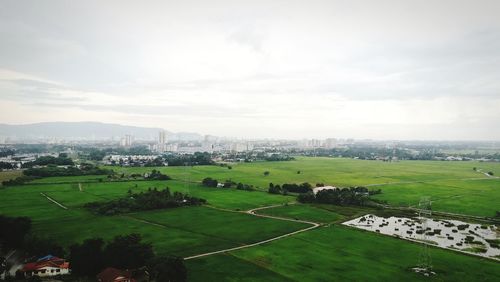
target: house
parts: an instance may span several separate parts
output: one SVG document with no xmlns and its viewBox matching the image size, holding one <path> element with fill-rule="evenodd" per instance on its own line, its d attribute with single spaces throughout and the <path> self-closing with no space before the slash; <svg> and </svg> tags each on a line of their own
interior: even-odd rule
<svg viewBox="0 0 500 282">
<path fill-rule="evenodd" d="M 321 186 L 323 187 L 319 187 L 313 188 L 313 192 L 315 196 L 319 191 L 326 190 L 336 190 L 339 188 L 332 186 Z"/>
<path fill-rule="evenodd" d="M 64 259 L 56 257 L 51 255 L 47 255 L 47 256 L 40 258 L 35 262 L 28 263 L 24 265 L 21 271 L 27 277 L 36 276 L 43 277 L 47 277 L 59 275 L 65 275 L 70 273 L 70 267 L 69 269 L 70 264 Z"/>
<path fill-rule="evenodd" d="M 97 280 L 100 282 L 136 282 L 136 281 L 132 276 L 132 272 L 126 270 L 122 270 L 110 267 L 109 267 L 101 271 L 97 276 Z"/>
</svg>

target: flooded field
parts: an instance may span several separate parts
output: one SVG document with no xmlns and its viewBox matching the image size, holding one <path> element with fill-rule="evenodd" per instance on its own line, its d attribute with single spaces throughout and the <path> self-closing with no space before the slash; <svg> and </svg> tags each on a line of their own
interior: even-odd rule
<svg viewBox="0 0 500 282">
<path fill-rule="evenodd" d="M 472 254 L 496 259 L 500 261 L 500 231 L 495 225 L 483 224 L 476 224 L 468 223 L 456 220 L 445 220 L 414 218 L 393 217 L 385 218 L 369 214 L 343 223 L 345 225 L 393 236 L 409 240 L 418 241 L 424 241 L 429 244 L 445 248 L 467 252 Z"/>
</svg>

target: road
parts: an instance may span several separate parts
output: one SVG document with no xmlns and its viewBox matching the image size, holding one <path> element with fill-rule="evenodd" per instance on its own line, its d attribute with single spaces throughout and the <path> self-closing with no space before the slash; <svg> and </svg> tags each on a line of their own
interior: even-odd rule
<svg viewBox="0 0 500 282">
<path fill-rule="evenodd" d="M 304 223 L 312 226 L 306 228 L 295 231 L 258 242 L 241 246 L 221 250 L 190 256 L 183 259 L 188 260 L 193 259 L 224 253 L 238 250 L 257 246 L 288 237 L 297 234 L 311 230 L 321 226 L 321 224 L 315 222 L 302 220 L 298 220 L 287 218 L 280 217 L 261 214 L 256 213 L 256 211 L 283 206 L 281 205 L 273 205 L 271 206 L 261 207 L 241 212 L 247 214 L 259 217 L 269 218 L 279 220 L 295 222 Z"/>
</svg>

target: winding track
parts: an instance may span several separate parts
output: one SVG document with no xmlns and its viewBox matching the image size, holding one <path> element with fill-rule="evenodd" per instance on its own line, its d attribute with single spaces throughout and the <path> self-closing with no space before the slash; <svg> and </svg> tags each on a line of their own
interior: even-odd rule
<svg viewBox="0 0 500 282">
<path fill-rule="evenodd" d="M 306 228 L 295 231 L 258 242 L 241 246 L 211 252 L 185 257 L 184 260 L 188 260 L 193 259 L 204 257 L 217 254 L 229 252 L 242 249 L 258 246 L 267 243 L 284 238 L 300 233 L 314 229 L 322 225 L 315 222 L 302 220 L 298 220 L 287 218 L 280 217 L 261 214 L 257 214 L 256 211 L 270 208 L 279 207 L 283 205 L 273 205 L 271 206 L 262 207 L 240 212 L 244 213 L 259 217 L 270 218 L 272 219 L 310 224 L 311 226 Z"/>
</svg>

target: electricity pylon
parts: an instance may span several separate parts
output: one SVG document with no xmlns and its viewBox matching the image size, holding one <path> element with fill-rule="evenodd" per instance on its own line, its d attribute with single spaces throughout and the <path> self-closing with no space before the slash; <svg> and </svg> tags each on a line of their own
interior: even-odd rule
<svg viewBox="0 0 500 282">
<path fill-rule="evenodd" d="M 427 237 L 428 219 L 431 217 L 432 213 L 431 205 L 432 203 L 429 197 L 423 197 L 420 199 L 418 212 L 419 214 L 419 220 L 421 224 L 422 234 L 422 244 L 420 250 L 418 265 L 417 271 L 427 276 L 433 274 L 432 269 L 432 261 L 429 248 L 427 241 Z"/>
</svg>

